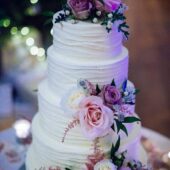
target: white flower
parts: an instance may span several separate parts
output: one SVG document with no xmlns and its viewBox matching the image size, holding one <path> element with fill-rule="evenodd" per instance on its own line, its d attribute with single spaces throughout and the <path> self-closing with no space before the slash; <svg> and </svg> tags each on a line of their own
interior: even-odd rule
<svg viewBox="0 0 170 170">
<path fill-rule="evenodd" d="M 66 10 L 65 13 L 67 16 L 70 15 L 70 11 L 68 10 Z"/>
<path fill-rule="evenodd" d="M 112 18 L 113 16 L 112 12 L 111 14 L 110 12 L 108 15 L 109 18 Z"/>
<path fill-rule="evenodd" d="M 83 89 L 82 89 L 75 87 L 71 89 L 67 92 L 66 93 L 61 100 L 60 104 L 61 106 L 61 107 L 65 113 L 66 114 L 70 116 L 73 116 L 73 118 L 76 114 L 79 108 L 79 104 L 82 100 L 83 99 L 87 96 L 86 95 Z"/>
<path fill-rule="evenodd" d="M 97 23 L 98 21 L 98 19 L 97 18 L 93 18 L 93 23 Z"/>
<path fill-rule="evenodd" d="M 116 166 L 109 160 L 103 160 L 99 162 L 95 165 L 94 170 L 117 170 Z"/>
<path fill-rule="evenodd" d="M 97 16 L 101 16 L 101 11 L 97 11 L 96 14 Z"/>
<path fill-rule="evenodd" d="M 75 24 L 77 22 L 73 19 L 72 19 L 69 21 L 73 24 Z"/>
<path fill-rule="evenodd" d="M 107 26 L 108 29 L 111 29 L 113 24 L 111 21 L 108 21 Z"/>
</svg>

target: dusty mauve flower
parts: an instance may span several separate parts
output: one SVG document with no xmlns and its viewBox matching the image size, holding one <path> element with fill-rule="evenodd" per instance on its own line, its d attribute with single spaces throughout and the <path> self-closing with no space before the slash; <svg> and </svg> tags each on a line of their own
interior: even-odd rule
<svg viewBox="0 0 170 170">
<path fill-rule="evenodd" d="M 119 90 L 115 87 L 110 85 L 105 85 L 107 86 L 104 86 L 102 90 L 101 95 L 103 99 L 105 104 L 110 107 L 111 107 L 115 104 L 119 103 L 121 99 L 121 94 Z"/>
<path fill-rule="evenodd" d="M 93 140 L 98 137 L 102 137 L 108 134 L 113 123 L 113 114 L 112 110 L 104 105 L 103 106 L 103 102 L 101 98 L 96 96 L 90 96 L 83 99 L 80 104 L 80 109 L 78 113 L 79 118 L 81 127 L 85 136 L 90 140 Z"/>
<path fill-rule="evenodd" d="M 111 12 L 117 10 L 121 3 L 121 0 L 104 0 L 105 8 L 105 9 L 107 12 Z"/>
<path fill-rule="evenodd" d="M 87 19 L 89 17 L 90 13 L 92 7 L 91 0 L 67 0 L 67 2 L 72 11 L 76 18 L 77 17 L 79 19 Z"/>
<path fill-rule="evenodd" d="M 99 0 L 94 0 L 93 3 L 94 1 L 94 5 L 96 9 L 100 11 L 104 11 L 105 9 L 104 3 L 103 3 Z"/>
</svg>

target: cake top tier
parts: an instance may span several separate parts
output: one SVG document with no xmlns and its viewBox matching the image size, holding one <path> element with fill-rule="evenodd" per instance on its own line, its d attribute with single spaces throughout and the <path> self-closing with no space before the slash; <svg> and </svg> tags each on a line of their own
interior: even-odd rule
<svg viewBox="0 0 170 170">
<path fill-rule="evenodd" d="M 124 13 L 127 9 L 127 6 L 119 0 L 67 0 L 66 4 L 62 4 L 64 5 L 63 10 L 62 10 L 55 15 L 55 18 L 54 23 L 57 23 L 62 21 L 66 21 L 70 20 L 72 24 L 79 22 L 80 20 L 84 22 L 90 22 L 96 24 L 100 24 L 104 27 L 106 28 L 107 32 L 110 32 L 115 24 L 117 25 L 118 32 L 122 32 L 127 39 L 129 34 L 127 30 L 128 27 L 126 23 L 126 18 L 124 14 Z"/>
</svg>

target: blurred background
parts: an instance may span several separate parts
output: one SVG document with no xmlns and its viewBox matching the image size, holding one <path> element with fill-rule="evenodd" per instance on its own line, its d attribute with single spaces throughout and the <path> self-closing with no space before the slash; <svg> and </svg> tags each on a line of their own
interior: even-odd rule
<svg viewBox="0 0 170 170">
<path fill-rule="evenodd" d="M 51 28 L 52 27 L 51 20 L 53 13 L 61 8 L 61 4 L 56 0 L 0 0 L 0 130 L 8 127 L 15 119 L 22 118 L 31 119 L 33 115 L 37 112 L 37 100 L 36 91 L 38 83 L 46 77 L 46 54 L 45 52 L 52 43 Z M 170 29 L 170 21 L 169 17 L 170 13 L 170 4 L 169 0 L 159 1 L 161 0 L 130 0 L 126 3 L 129 5 L 129 11 L 127 12 L 128 22 L 130 26 L 130 36 L 129 41 L 125 42 L 125 46 L 129 47 L 130 55 L 129 77 L 141 91 L 137 99 L 137 112 L 142 119 L 144 126 L 150 128 L 167 136 L 170 137 L 170 83 L 169 79 L 170 73 L 170 49 L 169 45 L 170 41 L 170 37 L 169 33 Z"/>
</svg>

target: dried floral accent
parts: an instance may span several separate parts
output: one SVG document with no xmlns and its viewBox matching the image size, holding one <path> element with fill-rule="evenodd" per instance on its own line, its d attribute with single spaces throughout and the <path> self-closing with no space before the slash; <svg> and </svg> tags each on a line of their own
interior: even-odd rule
<svg viewBox="0 0 170 170">
<path fill-rule="evenodd" d="M 99 138 L 96 138 L 94 141 L 93 150 L 93 154 L 92 154 L 87 157 L 87 161 L 86 166 L 88 170 L 94 170 L 94 166 L 99 162 L 103 160 L 104 160 L 105 156 L 102 150 L 101 149 Z"/>
<path fill-rule="evenodd" d="M 64 143 L 66 136 L 70 130 L 74 128 L 78 125 L 80 124 L 78 123 L 80 123 L 78 119 L 75 118 L 75 119 L 68 124 L 67 128 L 65 128 L 64 133 L 64 135 L 62 139 L 62 143 Z"/>
</svg>

